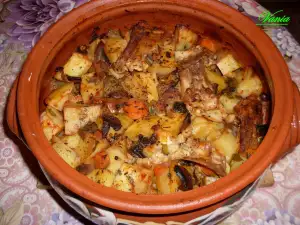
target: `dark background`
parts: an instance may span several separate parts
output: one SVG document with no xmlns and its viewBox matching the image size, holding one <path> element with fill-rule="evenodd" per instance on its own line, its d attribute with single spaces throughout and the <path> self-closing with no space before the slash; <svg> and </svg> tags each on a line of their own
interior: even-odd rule
<svg viewBox="0 0 300 225">
<path fill-rule="evenodd" d="M 291 17 L 291 21 L 287 27 L 290 32 L 292 33 L 296 40 L 300 43 L 300 0 L 255 0 L 267 9 L 272 12 L 275 12 L 279 10 L 283 10 L 284 11 L 284 15 L 289 16 Z"/>
</svg>

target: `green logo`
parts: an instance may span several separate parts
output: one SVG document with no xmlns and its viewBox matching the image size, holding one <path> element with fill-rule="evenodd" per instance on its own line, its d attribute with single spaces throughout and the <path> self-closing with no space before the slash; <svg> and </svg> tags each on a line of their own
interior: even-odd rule
<svg viewBox="0 0 300 225">
<path fill-rule="evenodd" d="M 264 12 L 260 14 L 258 18 L 261 23 L 256 25 L 261 26 L 287 26 L 291 20 L 289 16 L 283 15 L 284 16 L 280 16 L 277 14 L 284 11 L 282 10 L 280 10 L 276 12 L 272 14 L 272 13 L 268 11 L 264 11 Z"/>
</svg>

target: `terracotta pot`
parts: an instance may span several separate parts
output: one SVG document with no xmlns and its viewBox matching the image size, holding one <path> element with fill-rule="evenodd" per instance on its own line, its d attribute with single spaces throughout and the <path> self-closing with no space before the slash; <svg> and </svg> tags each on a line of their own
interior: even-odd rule
<svg viewBox="0 0 300 225">
<path fill-rule="evenodd" d="M 266 34 L 250 20 L 235 10 L 217 1 L 205 0 L 191 0 L 187 1 L 175 0 L 102 0 L 100 1 L 92 1 L 74 10 L 49 29 L 40 40 L 29 55 L 21 73 L 12 90 L 8 104 L 8 122 L 12 131 L 19 136 L 23 135 L 26 142 L 36 157 L 51 176 L 71 191 L 95 203 L 117 210 L 145 214 L 175 214 L 178 216 L 169 215 L 168 219 L 177 218 L 183 221 L 211 211 L 218 207 L 229 197 L 238 192 L 257 179 L 269 165 L 277 160 L 292 147 L 300 142 L 300 131 L 299 127 L 300 111 L 300 97 L 297 87 L 292 83 L 287 66 L 279 51 Z M 99 24 L 100 31 L 105 31 L 109 28 L 123 28 L 131 25 L 142 19 L 154 25 L 172 28 L 176 24 L 188 24 L 195 30 L 199 32 L 208 32 L 230 43 L 244 63 L 255 66 L 259 64 L 265 73 L 272 96 L 272 119 L 269 130 L 265 138 L 254 155 L 238 169 L 214 183 L 191 191 L 167 195 L 138 195 L 122 192 L 111 188 L 105 187 L 93 182 L 67 165 L 52 148 L 46 139 L 41 128 L 39 120 L 40 111 L 44 108 L 43 101 L 49 92 L 49 81 L 56 66 L 62 65 L 78 45 L 88 42 L 93 28 Z M 160 217 L 150 217 L 154 220 Z M 184 212 L 184 217 L 179 215 Z"/>
</svg>

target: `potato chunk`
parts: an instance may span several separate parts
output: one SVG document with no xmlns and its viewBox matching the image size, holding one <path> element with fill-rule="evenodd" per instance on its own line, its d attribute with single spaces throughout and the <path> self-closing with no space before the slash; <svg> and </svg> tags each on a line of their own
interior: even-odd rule
<svg viewBox="0 0 300 225">
<path fill-rule="evenodd" d="M 95 57 L 95 52 L 98 46 L 101 41 L 99 38 L 95 39 L 89 46 L 88 51 L 87 49 L 88 53 L 88 57 L 90 61 L 94 61 Z"/>
<path fill-rule="evenodd" d="M 69 95 L 72 91 L 74 87 L 74 83 L 67 83 L 62 86 L 56 89 L 49 95 L 45 101 L 47 105 L 49 105 L 56 109 L 60 111 L 62 111 L 64 104 L 68 101 L 69 97 Z"/>
<path fill-rule="evenodd" d="M 83 127 L 90 122 L 95 122 L 100 115 L 101 113 L 101 106 L 97 105 L 93 106 L 84 106 L 79 105 L 75 106 L 68 106 L 64 108 L 65 129 L 65 134 L 67 135 L 71 135 L 77 133 L 79 129 Z"/>
<path fill-rule="evenodd" d="M 227 87 L 227 85 L 225 81 L 225 78 L 222 76 L 214 72 L 207 69 L 204 71 L 206 72 L 206 76 L 209 82 L 215 84 L 219 85 L 218 86 L 218 93 L 219 93 Z"/>
<path fill-rule="evenodd" d="M 106 55 L 111 63 L 115 63 L 118 59 L 126 47 L 127 46 L 127 42 L 124 38 L 123 40 L 121 37 L 114 36 L 116 37 L 113 37 L 105 39 L 102 40 L 104 44 L 104 50 Z"/>
<path fill-rule="evenodd" d="M 106 151 L 108 155 L 110 160 L 110 164 L 109 165 L 106 169 L 107 169 L 114 173 L 115 174 L 120 168 L 124 162 L 126 158 L 126 149 L 124 149 L 124 146 L 126 145 L 119 146 L 121 145 L 114 145 L 110 147 L 106 150 Z"/>
<path fill-rule="evenodd" d="M 208 141 L 212 141 L 216 139 L 221 136 L 222 133 L 224 128 L 224 124 L 211 121 L 208 120 L 202 117 L 197 117 L 193 119 L 191 124 L 192 128 L 192 133 L 193 137 L 198 138 L 203 141 L 207 140 Z"/>
<path fill-rule="evenodd" d="M 45 112 L 42 113 L 40 118 L 41 120 L 42 128 L 45 135 L 48 140 L 51 140 L 53 136 L 60 132 L 64 127 L 63 118 L 62 113 L 57 110 L 56 109 L 49 106 L 48 106 L 45 111 Z"/>
<path fill-rule="evenodd" d="M 220 60 L 217 64 L 218 67 L 224 76 L 232 77 L 231 76 L 231 72 L 232 72 L 240 68 L 241 68 L 241 66 L 239 62 L 234 58 L 232 54 L 228 54 Z"/>
<path fill-rule="evenodd" d="M 176 51 L 182 51 L 190 49 L 197 41 L 198 39 L 198 35 L 186 27 L 182 25 L 177 25 L 176 28 L 175 32 L 176 42 Z"/>
<path fill-rule="evenodd" d="M 89 57 L 76 52 L 75 51 L 64 66 L 64 73 L 70 76 L 75 77 L 80 77 L 87 72 L 90 68 L 92 64 L 92 62 L 87 58 Z"/>
<path fill-rule="evenodd" d="M 80 92 L 84 103 L 86 104 L 90 104 L 93 97 L 96 96 L 102 97 L 103 93 L 103 80 L 100 80 L 97 76 L 96 78 L 95 73 L 90 73 L 82 75 L 82 79 L 80 88 Z"/>
<path fill-rule="evenodd" d="M 181 127 L 186 116 L 186 114 L 177 113 L 177 114 L 173 115 L 175 116 L 171 118 L 166 116 L 162 116 L 162 117 L 160 120 L 160 125 L 162 129 L 168 132 L 170 132 L 171 135 L 175 137 L 179 134 L 180 130 Z"/>
<path fill-rule="evenodd" d="M 221 153 L 226 157 L 227 162 L 230 162 L 232 158 L 233 155 L 238 152 L 239 146 L 239 142 L 238 138 L 233 135 L 230 131 L 225 131 L 218 139 L 213 142 L 214 147 Z"/>
<path fill-rule="evenodd" d="M 80 158 L 76 153 L 75 151 L 74 151 L 62 142 L 60 141 L 56 142 L 51 146 L 55 149 L 55 150 L 65 162 L 69 164 L 72 168 L 76 168 L 80 163 Z"/>
<path fill-rule="evenodd" d="M 227 113 L 232 113 L 234 112 L 234 108 L 239 102 L 241 100 L 235 97 L 230 97 L 226 95 L 222 95 L 219 99 L 219 101 L 224 108 Z"/>
<path fill-rule="evenodd" d="M 111 171 L 106 169 L 94 169 L 91 173 L 86 176 L 95 182 L 96 182 L 105 186 L 110 187 L 111 187 L 113 183 L 115 178 L 115 174 Z"/>
<path fill-rule="evenodd" d="M 135 121 L 126 131 L 124 135 L 126 136 L 133 141 L 137 141 L 138 139 L 138 135 L 140 134 L 146 137 L 150 137 L 153 133 L 154 132 L 152 128 L 153 126 L 157 124 L 160 118 L 157 116 L 152 116 L 146 119 L 140 120 Z"/>
<path fill-rule="evenodd" d="M 113 185 L 116 189 L 128 192 L 132 192 L 138 194 L 146 194 L 149 190 L 152 179 L 153 174 L 152 170 L 147 169 L 137 165 L 133 165 L 126 163 L 124 163 L 118 171 L 115 178 Z"/>
<path fill-rule="evenodd" d="M 158 94 L 157 87 L 158 83 L 157 78 L 155 73 L 134 72 L 133 76 L 128 76 L 124 81 L 122 84 L 123 88 L 128 92 L 135 98 L 139 99 L 146 100 L 149 102 L 158 100 Z"/>
<path fill-rule="evenodd" d="M 257 95 L 257 96 L 261 94 L 263 88 L 262 83 L 260 79 L 257 75 L 254 75 L 249 78 L 245 79 L 240 83 L 238 84 L 237 88 L 237 92 L 242 98 L 246 98 L 252 94 Z"/>
</svg>

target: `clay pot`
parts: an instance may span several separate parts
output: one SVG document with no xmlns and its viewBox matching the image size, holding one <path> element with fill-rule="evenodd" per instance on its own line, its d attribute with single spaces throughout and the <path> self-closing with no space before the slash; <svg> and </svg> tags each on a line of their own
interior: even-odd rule
<svg viewBox="0 0 300 225">
<path fill-rule="evenodd" d="M 296 85 L 292 83 L 287 66 L 279 51 L 266 34 L 250 20 L 237 11 L 217 1 L 207 0 L 191 0 L 187 1 L 177 0 L 102 0 L 100 1 L 92 1 L 76 9 L 63 18 L 46 32 L 29 55 L 18 79 L 14 85 L 9 98 L 7 118 L 10 128 L 15 134 L 24 139 L 36 157 L 49 174 L 68 189 L 77 194 L 95 203 L 123 212 L 119 212 L 120 217 L 128 212 L 133 212 L 139 214 L 170 214 L 164 220 L 161 216 L 151 217 L 151 220 L 160 221 L 167 220 L 184 221 L 209 212 L 220 206 L 226 199 L 238 192 L 257 179 L 269 165 L 275 162 L 300 141 L 299 121 L 300 117 L 300 96 Z M 141 20 L 145 20 L 152 25 L 163 26 L 172 29 L 175 24 L 187 24 L 193 29 L 200 33 L 206 32 L 219 37 L 224 41 L 228 42 L 245 64 L 255 66 L 260 65 L 266 76 L 272 97 L 272 119 L 269 130 L 265 138 L 254 155 L 238 169 L 214 183 L 191 191 L 166 195 L 139 195 L 123 192 L 97 184 L 67 165 L 52 148 L 44 136 L 39 119 L 40 112 L 44 107 L 43 100 L 49 93 L 49 83 L 55 67 L 63 64 L 79 44 L 88 43 L 94 26 L 99 26 L 99 32 L 104 32 L 111 28 L 122 28 L 132 25 Z M 131 216 L 127 215 L 126 218 L 139 218 L 135 216 Z"/>
</svg>

